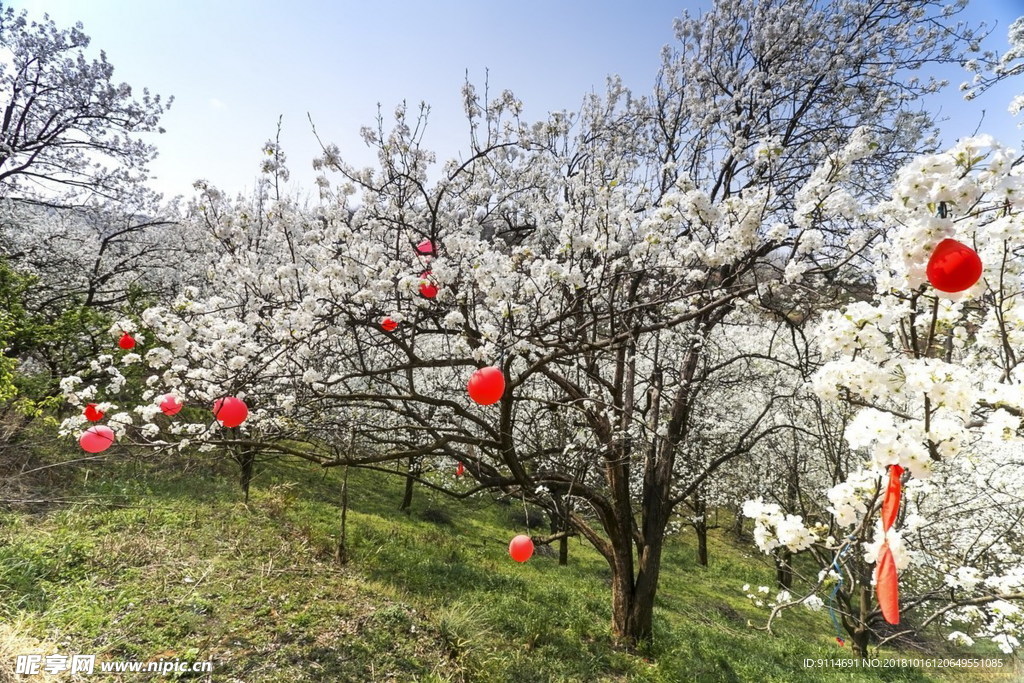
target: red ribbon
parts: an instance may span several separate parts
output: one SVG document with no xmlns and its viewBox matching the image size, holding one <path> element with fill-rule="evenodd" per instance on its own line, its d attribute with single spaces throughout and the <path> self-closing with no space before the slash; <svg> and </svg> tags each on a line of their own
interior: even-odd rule
<svg viewBox="0 0 1024 683">
<path fill-rule="evenodd" d="M 886 621 L 890 624 L 899 624 L 899 596 L 897 572 L 893 555 L 886 541 L 881 547 L 875 572 L 876 588 L 879 606 Z"/>
<path fill-rule="evenodd" d="M 883 530 L 887 532 L 892 526 L 898 514 L 901 500 L 901 479 L 904 469 L 899 465 L 890 465 L 889 472 L 889 482 L 883 500 L 881 512 L 881 518 L 883 526 Z"/>
</svg>

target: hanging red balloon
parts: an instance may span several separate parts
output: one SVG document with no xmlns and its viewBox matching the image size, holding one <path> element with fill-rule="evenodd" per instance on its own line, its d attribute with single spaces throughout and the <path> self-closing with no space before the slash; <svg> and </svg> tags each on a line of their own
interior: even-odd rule
<svg viewBox="0 0 1024 683">
<path fill-rule="evenodd" d="M 437 286 L 432 281 L 428 279 L 431 275 L 431 271 L 428 270 L 422 273 L 420 277 L 423 280 L 420 285 L 419 290 L 422 296 L 428 299 L 432 299 L 436 297 L 439 291 Z"/>
<path fill-rule="evenodd" d="M 83 415 L 91 422 L 99 422 L 104 416 L 104 412 L 100 411 L 95 403 L 88 403 L 83 411 Z"/>
<path fill-rule="evenodd" d="M 881 547 L 875 571 L 876 591 L 880 608 L 885 619 L 890 624 L 899 624 L 899 605 L 897 572 L 893 555 L 886 541 Z"/>
<path fill-rule="evenodd" d="M 135 347 L 136 341 L 128 332 L 123 333 L 118 342 L 118 346 L 122 349 L 129 350 Z"/>
<path fill-rule="evenodd" d="M 468 381 L 467 388 L 470 397 L 477 403 L 483 405 L 491 405 L 500 400 L 505 390 L 505 379 L 502 372 L 498 367 L 490 366 L 478 370 L 473 373 Z"/>
<path fill-rule="evenodd" d="M 892 526 L 898 514 L 901 500 L 901 479 L 904 469 L 899 465 L 894 464 L 889 467 L 889 482 L 883 500 L 881 511 L 881 518 L 884 531 L 888 531 Z"/>
<path fill-rule="evenodd" d="M 464 474 L 465 468 L 463 463 L 459 462 L 457 466 L 456 472 L 456 476 L 461 476 Z"/>
<path fill-rule="evenodd" d="M 385 317 L 381 322 L 380 325 L 383 330 L 387 332 L 391 332 L 395 330 L 399 326 L 398 322 L 389 317 Z"/>
<path fill-rule="evenodd" d="M 419 254 L 424 255 L 432 255 L 434 252 L 434 246 L 431 240 L 427 239 L 424 239 L 416 245 L 416 250 Z"/>
<path fill-rule="evenodd" d="M 242 400 L 235 397 L 226 397 L 215 401 L 213 407 L 214 415 L 223 427 L 237 427 L 245 421 L 248 415 L 248 407 Z"/>
<path fill-rule="evenodd" d="M 970 288 L 980 279 L 983 269 L 982 263 L 977 253 L 969 247 L 953 239 L 946 239 L 938 244 L 929 260 L 926 271 L 927 277 L 929 281 L 935 289 L 948 293 L 956 293 Z"/>
<path fill-rule="evenodd" d="M 96 425 L 85 430 L 79 439 L 79 443 L 82 449 L 90 453 L 97 453 L 102 452 L 109 448 L 114 442 L 116 437 L 112 429 L 104 425 Z"/>
<path fill-rule="evenodd" d="M 509 554 L 514 561 L 522 563 L 530 559 L 534 551 L 534 545 L 530 537 L 523 535 L 517 535 L 511 541 L 509 547 Z"/>
<path fill-rule="evenodd" d="M 160 404 L 160 408 L 163 413 L 168 416 L 173 416 L 180 412 L 184 405 L 184 403 L 176 396 L 172 394 L 167 394 L 162 397 Z"/>
</svg>

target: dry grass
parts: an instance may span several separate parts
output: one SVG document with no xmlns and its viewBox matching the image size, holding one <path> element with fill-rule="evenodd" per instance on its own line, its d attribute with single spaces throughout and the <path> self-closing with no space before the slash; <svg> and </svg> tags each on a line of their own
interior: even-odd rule
<svg viewBox="0 0 1024 683">
<path fill-rule="evenodd" d="M 20 620 L 12 623 L 0 623 L 0 683 L 29 680 L 29 678 L 16 674 L 16 659 L 17 655 L 32 654 L 48 655 L 59 652 L 60 648 L 56 644 L 42 641 L 27 634 L 27 629 Z M 56 676 L 41 670 L 38 675 L 31 676 L 31 680 L 42 682 L 55 681 L 70 682 L 87 680 L 81 674 L 62 673 Z"/>
</svg>

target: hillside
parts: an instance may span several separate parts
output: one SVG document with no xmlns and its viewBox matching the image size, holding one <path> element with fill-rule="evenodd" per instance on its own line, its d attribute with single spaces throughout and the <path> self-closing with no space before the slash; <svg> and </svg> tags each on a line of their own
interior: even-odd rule
<svg viewBox="0 0 1024 683">
<path fill-rule="evenodd" d="M 342 472 L 281 461 L 263 464 L 247 507 L 237 486 L 235 464 L 204 456 L 190 459 L 80 463 L 7 478 L 5 499 L 48 499 L 50 503 L 8 504 L 0 517 L 0 677 L 12 675 L 15 654 L 51 652 L 97 654 L 99 659 L 213 661 L 213 673 L 192 679 L 222 681 L 751 681 L 816 681 L 831 677 L 821 669 L 803 669 L 804 658 L 849 658 L 850 650 L 836 645 L 827 611 L 790 610 L 777 624 L 775 637 L 748 626 L 765 622 L 766 610 L 756 608 L 741 590 L 742 584 L 771 585 L 772 568 L 748 543 L 737 544 L 725 532 L 712 532 L 709 569 L 696 566 L 691 534 L 683 533 L 668 548 L 656 619 L 656 641 L 639 657 L 610 648 L 608 572 L 603 560 L 585 544 L 571 540 L 568 567 L 559 567 L 555 558 L 539 554 L 522 566 L 510 561 L 505 550 L 510 536 L 524 531 L 522 503 L 496 503 L 491 496 L 461 503 L 417 488 L 410 516 L 397 511 L 403 482 L 379 473 L 352 470 L 349 476 L 348 565 L 335 563 Z M 1009 673 L 938 678 L 935 671 L 902 668 L 846 671 L 845 681 L 1013 680 Z M 23 454 L 7 453 L 6 474 L 41 466 L 24 462 Z M 96 674 L 82 680 L 146 680 L 146 674 Z M 936 654 L 946 653 L 942 643 L 928 647 Z M 49 451 L 51 459 L 76 457 Z"/>
</svg>

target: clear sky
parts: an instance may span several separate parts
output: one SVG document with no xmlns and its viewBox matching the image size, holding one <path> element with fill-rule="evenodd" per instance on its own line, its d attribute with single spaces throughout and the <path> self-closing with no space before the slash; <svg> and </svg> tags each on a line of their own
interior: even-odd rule
<svg viewBox="0 0 1024 683">
<path fill-rule="evenodd" d="M 404 99 L 412 112 L 423 99 L 432 106 L 425 144 L 443 160 L 465 148 L 466 131 L 461 112 L 460 90 L 466 74 L 480 89 L 487 69 L 492 90 L 510 89 L 524 102 L 527 119 L 542 118 L 548 111 L 576 108 L 586 92 L 603 90 L 606 75 L 616 73 L 638 94 L 649 91 L 657 71 L 661 46 L 673 42 L 672 21 L 685 7 L 696 13 L 710 1 L 522 0 L 512 3 L 460 0 L 388 0 L 355 2 L 346 0 L 12 0 L 11 5 L 37 19 L 46 11 L 62 27 L 81 21 L 92 40 L 91 51 L 104 50 L 115 69 L 116 80 L 176 98 L 162 122 L 168 132 L 154 139 L 161 153 L 152 167 L 155 187 L 167 195 L 190 194 L 192 182 L 201 177 L 232 193 L 251 187 L 258 172 L 263 142 L 274 136 L 278 117 L 283 116 L 282 142 L 295 185 L 312 191 L 311 159 L 319 152 L 306 115 L 310 113 L 323 140 L 340 145 L 343 157 L 359 166 L 373 161 L 358 135 L 359 127 L 374 124 L 379 101 L 386 116 Z M 1024 90 L 1024 83 L 1010 83 L 974 102 L 964 104 L 954 87 L 968 77 L 953 71 L 951 92 L 935 102 L 951 120 L 943 129 L 948 142 L 974 131 L 986 109 L 984 130 L 1013 145 L 1024 137 L 1005 109 L 1013 95 Z M 1004 51 L 1007 26 L 1024 13 L 1024 0 L 972 0 L 967 18 L 997 25 L 986 46 Z"/>
</svg>

